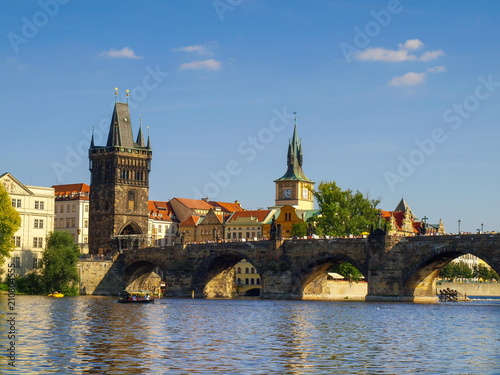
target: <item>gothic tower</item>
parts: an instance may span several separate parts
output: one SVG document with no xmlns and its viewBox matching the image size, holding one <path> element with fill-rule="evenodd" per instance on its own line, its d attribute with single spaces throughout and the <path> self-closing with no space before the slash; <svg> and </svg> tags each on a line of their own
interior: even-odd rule
<svg viewBox="0 0 500 375">
<path fill-rule="evenodd" d="M 91 181 L 89 211 L 89 251 L 93 254 L 101 254 L 112 253 L 119 250 L 141 247 L 146 243 L 148 228 L 149 176 L 152 154 L 149 137 L 145 145 L 142 127 L 139 128 L 136 141 L 134 142 L 131 122 L 128 104 L 117 102 L 114 108 L 106 146 L 95 146 L 93 134 L 89 151 L 89 167 L 91 175 Z"/>
<path fill-rule="evenodd" d="M 294 129 L 293 136 L 289 143 L 287 159 L 287 163 L 288 167 L 286 173 L 280 178 L 274 181 L 276 185 L 276 193 L 275 206 L 281 206 L 290 205 L 302 210 L 310 210 L 314 209 L 313 191 L 315 183 L 306 177 L 302 169 L 303 157 L 301 142 L 298 138 L 297 133 L 297 123 L 295 117 Z"/>
</svg>

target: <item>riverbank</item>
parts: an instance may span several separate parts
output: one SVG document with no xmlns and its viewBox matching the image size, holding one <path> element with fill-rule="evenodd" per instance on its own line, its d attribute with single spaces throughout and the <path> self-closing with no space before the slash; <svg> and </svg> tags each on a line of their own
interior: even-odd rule
<svg viewBox="0 0 500 375">
<path fill-rule="evenodd" d="M 448 289 L 455 290 L 462 294 L 470 296 L 500 296 L 500 283 L 456 283 L 444 282 L 435 286 L 439 294 L 439 290 Z"/>
</svg>

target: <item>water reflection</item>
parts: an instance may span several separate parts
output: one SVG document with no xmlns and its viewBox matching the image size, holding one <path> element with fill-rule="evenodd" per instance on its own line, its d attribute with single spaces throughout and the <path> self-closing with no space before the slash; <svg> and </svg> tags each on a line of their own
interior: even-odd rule
<svg viewBox="0 0 500 375">
<path fill-rule="evenodd" d="M 342 374 L 499 373 L 500 334 L 498 328 L 500 321 L 500 303 L 490 302 L 427 305 L 304 301 L 220 300 L 161 300 L 149 305 L 118 304 L 112 297 L 82 297 L 55 299 L 46 297 L 18 296 L 18 327 L 20 334 L 17 347 L 17 368 L 15 373 L 24 374 L 148 374 L 169 373 L 178 374 L 221 373 L 286 374 L 331 373 Z"/>
</svg>

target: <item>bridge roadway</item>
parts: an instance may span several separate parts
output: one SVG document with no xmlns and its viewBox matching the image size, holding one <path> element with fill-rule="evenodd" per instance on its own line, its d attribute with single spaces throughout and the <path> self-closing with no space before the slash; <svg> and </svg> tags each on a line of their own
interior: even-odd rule
<svg viewBox="0 0 500 375">
<path fill-rule="evenodd" d="M 176 297 L 190 297 L 193 290 L 196 297 L 228 297 L 229 284 L 234 285 L 234 279 L 224 278 L 232 272 L 234 265 L 242 259 L 246 259 L 254 265 L 262 280 L 261 298 L 302 299 L 305 286 L 325 273 L 329 267 L 343 261 L 348 261 L 358 268 L 365 277 L 368 284 L 367 301 L 399 301 L 436 302 L 436 277 L 440 269 L 453 259 L 461 255 L 469 253 L 481 258 L 500 274 L 500 234 L 463 234 L 456 235 L 404 237 L 372 236 L 365 238 L 347 238 L 213 243 L 181 245 L 161 248 L 151 248 L 124 251 L 118 259 L 121 265 L 124 286 L 142 287 L 136 284 L 155 269 L 166 283 L 166 295 Z"/>
</svg>

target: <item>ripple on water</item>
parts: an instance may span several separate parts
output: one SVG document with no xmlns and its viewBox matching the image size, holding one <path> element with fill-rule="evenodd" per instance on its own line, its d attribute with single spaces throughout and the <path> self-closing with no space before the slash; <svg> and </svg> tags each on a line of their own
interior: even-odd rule
<svg viewBox="0 0 500 375">
<path fill-rule="evenodd" d="M 150 305 L 117 304 L 113 298 L 89 296 L 59 299 L 30 296 L 18 296 L 18 340 L 16 351 L 19 374 L 54 373 L 77 374 L 237 373 L 268 374 L 379 374 L 452 373 L 491 374 L 500 372 L 500 332 L 500 304 L 491 303 L 449 304 L 428 305 L 303 301 L 224 300 L 160 300 Z"/>
</svg>

